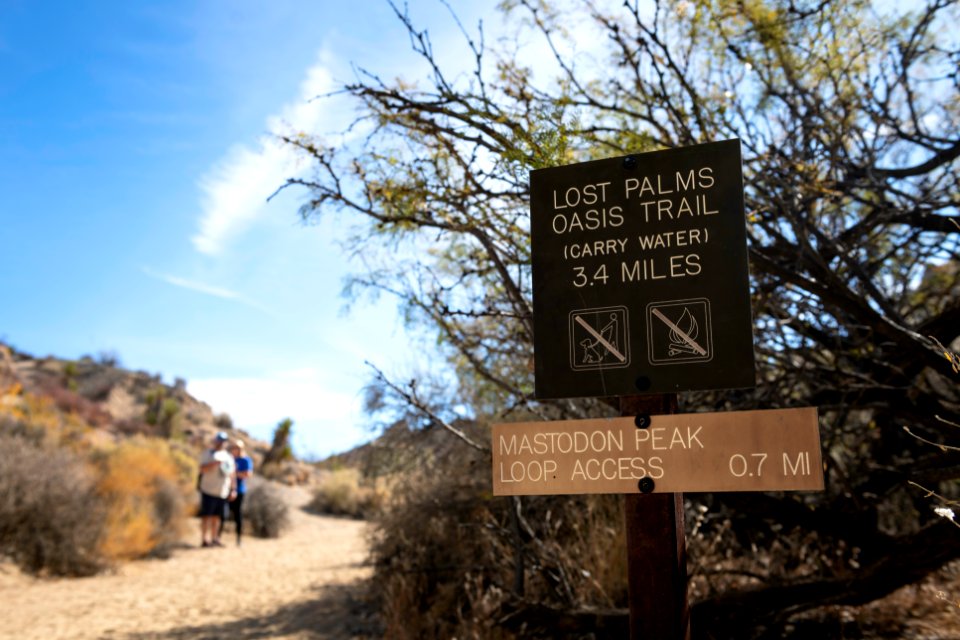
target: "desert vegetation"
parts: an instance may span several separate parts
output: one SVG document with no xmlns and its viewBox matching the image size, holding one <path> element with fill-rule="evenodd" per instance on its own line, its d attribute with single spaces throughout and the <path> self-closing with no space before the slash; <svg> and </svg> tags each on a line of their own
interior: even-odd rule
<svg viewBox="0 0 960 640">
<path fill-rule="evenodd" d="M 25 570 L 40 574 L 67 575 L 89 575 L 122 560 L 165 554 L 180 540 L 193 496 L 191 479 L 197 470 L 191 453 L 162 439 L 139 436 L 118 442 L 97 440 L 95 427 L 83 419 L 91 413 L 86 403 L 69 403 L 75 409 L 65 414 L 63 398 L 70 391 L 51 397 L 23 391 L 19 384 L 5 388 L 0 405 L 0 433 L 7 455 L 0 473 L 1 494 L 4 498 L 3 553 L 14 559 Z"/>
<path fill-rule="evenodd" d="M 278 538 L 289 527 L 290 521 L 289 508 L 282 498 L 277 494 L 277 489 L 269 484 L 261 482 L 254 482 L 251 487 L 245 499 L 244 508 L 245 518 L 249 521 L 251 533 L 255 536 L 263 538 Z"/>
<path fill-rule="evenodd" d="M 371 390 L 374 410 L 403 420 L 411 434 L 443 431 L 456 446 L 446 456 L 419 458 L 420 478 L 408 491 L 395 491 L 380 521 L 374 552 L 383 610 L 395 637 L 449 636 L 498 637 L 602 633 L 623 621 L 622 555 L 614 553 L 622 523 L 612 498 L 491 498 L 485 430 L 491 422 L 608 416 L 615 410 L 601 399 L 540 403 L 533 396 L 528 177 L 532 169 L 737 137 L 741 141 L 758 379 L 756 389 L 683 394 L 682 412 L 814 405 L 819 407 L 827 489 L 822 494 L 707 494 L 686 496 L 694 635 L 743 638 L 838 637 L 852 629 L 839 621 L 841 606 L 861 606 L 923 579 L 960 556 L 960 536 L 942 508 L 958 497 L 956 450 L 949 447 L 960 412 L 956 374 L 939 344 L 956 351 L 960 313 L 957 281 L 960 101 L 956 3 L 937 0 L 897 5 L 864 1 L 798 2 L 793 0 L 605 2 L 516 0 L 502 4 L 516 37 L 488 43 L 481 26 L 460 25 L 471 72 L 462 74 L 449 51 L 440 52 L 400 6 L 395 10 L 424 62 L 423 75 L 391 82 L 366 69 L 340 91 L 354 98 L 359 112 L 349 144 L 334 144 L 315 132 L 294 131 L 284 138 L 314 164 L 314 175 L 287 182 L 306 195 L 301 214 L 310 222 L 350 219 L 368 270 L 355 276 L 347 293 L 378 292 L 396 297 L 412 325 L 429 328 L 448 367 L 397 379 L 375 372 Z M 897 635 L 907 622 L 905 612 L 884 628 L 854 628 L 860 635 Z"/>
<path fill-rule="evenodd" d="M 312 498 L 306 507 L 308 511 L 321 514 L 350 517 L 360 519 L 371 519 L 378 515 L 387 494 L 386 488 L 377 484 L 376 479 L 364 478 L 359 469 L 347 467 L 327 472 L 321 475 L 314 489 Z"/>
<path fill-rule="evenodd" d="M 345 137 L 296 130 L 283 137 L 315 170 L 286 184 L 305 198 L 301 216 L 310 223 L 347 222 L 354 231 L 346 249 L 363 257 L 363 268 L 347 286 L 350 300 L 369 293 L 394 296 L 411 327 L 426 335 L 430 367 L 404 376 L 373 370 L 366 405 L 383 435 L 350 470 L 331 465 L 310 509 L 372 518 L 373 590 L 388 637 L 619 637 L 626 625 L 625 541 L 620 497 L 612 496 L 494 498 L 491 494 L 489 428 L 495 422 L 601 417 L 617 414 L 615 398 L 542 401 L 534 397 L 529 172 L 587 160 L 737 138 L 742 150 L 757 375 L 756 388 L 683 393 L 682 412 L 810 406 L 819 407 L 826 490 L 816 494 L 691 494 L 684 497 L 694 638 L 900 637 L 940 607 L 954 614 L 960 594 L 944 594 L 915 606 L 883 605 L 908 589 L 922 595 L 926 580 L 955 575 L 960 557 L 955 508 L 960 500 L 958 354 L 959 344 L 960 43 L 953 28 L 960 8 L 951 0 L 890 3 L 865 0 L 507 0 L 501 4 L 511 37 L 489 43 L 481 25 L 456 24 L 463 38 L 460 52 L 440 51 L 399 4 L 392 5 L 423 65 L 415 77 L 391 80 L 362 69 L 334 95 L 352 98 L 359 114 Z M 184 500 L 194 490 L 196 449 L 213 430 L 232 426 L 227 416 L 192 419 L 201 410 L 181 391 L 148 374 L 126 377 L 111 358 L 29 362 L 0 346 L 0 446 L 17 454 L 0 459 L 0 552 L 33 574 L 88 575 L 121 560 L 166 553 L 188 513 Z M 308 472 L 291 457 L 291 420 L 282 420 L 261 455 L 263 475 L 293 483 Z M 279 535 L 289 515 L 265 484 L 252 487 L 247 513 L 258 535 Z M 46 461 L 56 463 L 40 480 L 31 472 Z"/>
<path fill-rule="evenodd" d="M 94 475 L 78 456 L 72 455 L 66 450 L 52 448 L 20 436 L 2 435 L 0 439 L 4 454 L 0 467 L 0 552 L 26 571 L 39 574 L 90 576 L 104 568 L 108 561 L 100 547 L 107 528 L 105 506 L 97 493 Z M 50 473 L 38 473 L 38 469 L 49 469 Z"/>
<path fill-rule="evenodd" d="M 38 575 L 87 576 L 115 566 L 121 562 L 148 557 L 168 557 L 190 531 L 196 506 L 196 481 L 199 452 L 215 429 L 230 421 L 224 414 L 216 418 L 186 394 L 183 382 L 170 388 L 151 376 L 122 371 L 111 362 L 36 360 L 0 344 L 0 444 L 5 452 L 0 467 L 0 556 L 13 560 L 22 570 Z M 275 490 L 266 484 L 255 486 L 247 501 L 254 536 L 278 537 L 288 522 L 287 506 Z"/>
<path fill-rule="evenodd" d="M 185 531 L 186 519 L 194 502 L 193 479 L 196 475 L 197 464 L 187 451 L 173 447 L 165 440 L 145 438 L 141 436 L 120 443 L 114 447 L 97 451 L 92 456 L 97 475 L 97 493 L 106 508 L 106 529 L 99 550 L 110 560 L 136 559 L 150 555 L 161 556 L 168 554 L 180 541 Z"/>
</svg>

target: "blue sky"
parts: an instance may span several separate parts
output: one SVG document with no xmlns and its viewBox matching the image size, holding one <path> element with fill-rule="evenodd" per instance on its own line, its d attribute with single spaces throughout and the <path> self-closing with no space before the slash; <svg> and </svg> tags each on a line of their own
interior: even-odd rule
<svg viewBox="0 0 960 640">
<path fill-rule="evenodd" d="M 409 48 L 408 36 L 385 0 L 322 1 L 110 2 L 0 2 L 0 295 L 0 339 L 27 353 L 71 358 L 115 351 L 125 367 L 187 379 L 189 391 L 264 440 L 282 417 L 294 418 L 295 447 L 300 455 L 321 456 L 347 449 L 369 437 L 360 411 L 361 389 L 370 372 L 365 359 L 387 372 L 402 371 L 418 359 L 417 344 L 404 333 L 390 300 L 356 306 L 345 316 L 339 290 L 352 266 L 334 243 L 343 230 L 335 219 L 309 227 L 299 224 L 296 209 L 304 193 L 286 192 L 268 204 L 265 199 L 289 176 L 304 170 L 269 134 L 291 128 L 334 135 L 350 120 L 352 105 L 341 100 L 309 100 L 353 78 L 352 63 L 387 77 L 422 78 L 424 69 Z M 413 20 L 429 28 L 436 48 L 455 60 L 464 50 L 447 9 L 435 0 L 410 2 Z M 465 25 L 500 23 L 492 1 L 451 0 Z"/>
</svg>

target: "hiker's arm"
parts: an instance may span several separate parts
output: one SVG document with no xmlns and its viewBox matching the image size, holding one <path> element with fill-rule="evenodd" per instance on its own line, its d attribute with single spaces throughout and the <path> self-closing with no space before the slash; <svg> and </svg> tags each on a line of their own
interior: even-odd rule
<svg viewBox="0 0 960 640">
<path fill-rule="evenodd" d="M 253 466 L 252 461 L 247 468 L 241 471 L 242 470 L 237 470 L 237 479 L 244 479 L 252 477 L 253 473 Z"/>
</svg>

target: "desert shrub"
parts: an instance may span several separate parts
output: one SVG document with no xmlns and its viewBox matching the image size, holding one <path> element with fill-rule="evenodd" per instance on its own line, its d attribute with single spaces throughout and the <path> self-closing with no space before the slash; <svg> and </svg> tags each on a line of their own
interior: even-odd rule
<svg viewBox="0 0 960 640">
<path fill-rule="evenodd" d="M 33 442 L 51 445 L 79 445 L 90 427 L 79 412 L 60 408 L 56 400 L 48 395 L 39 395 L 23 391 L 19 385 L 14 385 L 0 393 L 0 416 L 3 420 L 4 426 L 0 433 L 23 436 Z M 65 393 L 77 398 L 72 392 L 59 388 Z"/>
<path fill-rule="evenodd" d="M 185 481 L 182 463 L 172 451 L 169 444 L 161 440 L 135 437 L 108 451 L 100 452 L 97 461 L 99 476 L 96 488 L 107 503 L 107 529 L 100 547 L 106 557 L 118 559 L 129 559 L 153 555 L 166 555 L 183 533 L 186 517 L 186 496 L 191 493 L 191 486 Z"/>
<path fill-rule="evenodd" d="M 73 391 L 77 391 L 77 383 L 76 379 L 78 372 L 78 366 L 76 362 L 68 361 L 63 364 L 62 373 L 64 386 Z"/>
<path fill-rule="evenodd" d="M 122 383 L 127 374 L 124 370 L 118 368 L 119 364 L 110 364 L 106 361 L 102 361 L 97 365 L 92 365 L 84 368 L 78 380 L 77 392 L 84 397 L 95 402 L 102 402 L 108 399 L 113 388 Z"/>
<path fill-rule="evenodd" d="M 96 362 L 105 367 L 114 368 L 119 368 L 122 364 L 119 354 L 114 350 L 102 350 L 97 353 Z"/>
<path fill-rule="evenodd" d="M 34 425 L 22 419 L 8 413 L 0 412 L 0 436 L 13 437 L 19 438 L 27 441 L 35 445 L 41 445 L 45 441 L 47 433 L 43 428 Z"/>
<path fill-rule="evenodd" d="M 243 506 L 245 518 L 249 523 L 250 530 L 255 536 L 263 538 L 277 538 L 289 525 L 289 508 L 277 488 L 265 482 L 258 482 L 252 486 L 245 497 Z"/>
<path fill-rule="evenodd" d="M 165 453 L 170 459 L 174 465 L 177 471 L 177 476 L 180 486 L 185 487 L 191 497 L 194 497 L 196 480 L 199 469 L 199 462 L 196 452 L 186 443 L 179 441 L 171 441 L 169 442 L 164 442 Z"/>
<path fill-rule="evenodd" d="M 422 471 L 409 477 L 406 486 L 397 486 L 377 523 L 371 546 L 375 574 L 373 583 L 389 638 L 445 637 L 513 637 L 513 632 L 498 623 L 521 599 L 566 610 L 621 607 L 626 605 L 627 584 L 621 498 L 617 496 L 552 496 L 521 498 L 499 498 L 491 496 L 489 455 L 461 446 L 424 463 Z"/>
<path fill-rule="evenodd" d="M 294 459 L 290 443 L 292 432 L 293 420 L 286 418 L 279 422 L 274 431 L 272 444 L 264 456 L 260 465 L 260 475 L 265 478 L 291 484 L 295 484 L 299 482 L 302 475 L 297 468 L 296 460 Z"/>
<path fill-rule="evenodd" d="M 227 413 L 218 413 L 214 419 L 214 423 L 217 429 L 221 431 L 231 431 L 235 428 L 231 416 Z"/>
<path fill-rule="evenodd" d="M 175 439 L 181 439 L 183 436 L 181 429 L 180 403 L 176 400 L 172 398 L 167 398 L 161 403 L 158 422 L 163 437 Z"/>
<path fill-rule="evenodd" d="M 100 543 L 104 533 L 106 506 L 96 490 L 94 477 L 80 458 L 66 450 L 46 447 L 23 438 L 0 434 L 0 516 L 0 555 L 9 556 L 24 570 L 30 573 L 71 576 L 92 575 L 106 566 L 106 559 L 101 552 Z"/>
<path fill-rule="evenodd" d="M 143 399 L 145 404 L 144 415 L 144 419 L 150 426 L 156 426 L 158 422 L 162 403 L 166 396 L 166 389 L 161 385 L 157 385 L 145 392 Z"/>
<path fill-rule="evenodd" d="M 264 457 L 262 465 L 265 468 L 274 464 L 278 464 L 293 458 L 292 449 L 290 444 L 292 433 L 293 421 L 289 418 L 285 418 L 279 422 L 274 432 L 273 441 L 270 448 Z"/>
<path fill-rule="evenodd" d="M 289 464 L 266 461 L 260 465 L 258 473 L 261 477 L 272 481 L 283 482 L 285 476 L 288 472 Z"/>
<path fill-rule="evenodd" d="M 168 396 L 168 389 L 161 384 L 157 384 L 146 392 L 144 399 L 145 404 L 144 419 L 147 424 L 155 428 L 156 434 L 166 438 L 179 438 L 183 436 L 180 431 L 181 413 L 181 407 L 179 402 L 174 398 Z"/>
<path fill-rule="evenodd" d="M 364 483 L 358 470 L 349 468 L 344 468 L 327 473 L 322 478 L 307 506 L 307 510 L 316 513 L 351 517 L 360 519 L 372 517 L 382 508 L 385 493 L 374 486 Z"/>
<path fill-rule="evenodd" d="M 111 416 L 98 404 L 81 395 L 76 389 L 50 384 L 46 384 L 41 387 L 41 394 L 51 399 L 62 412 L 69 414 L 74 414 L 87 423 L 94 426 L 104 426 L 110 422 Z"/>
<path fill-rule="evenodd" d="M 128 418 L 115 421 L 112 426 L 117 432 L 127 436 L 140 435 L 148 436 L 153 434 L 155 429 L 152 425 L 147 424 L 143 418 Z"/>
</svg>

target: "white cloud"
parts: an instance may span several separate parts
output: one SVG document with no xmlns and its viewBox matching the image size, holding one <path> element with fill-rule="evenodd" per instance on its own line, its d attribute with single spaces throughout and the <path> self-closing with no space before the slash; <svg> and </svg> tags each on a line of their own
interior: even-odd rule
<svg viewBox="0 0 960 640">
<path fill-rule="evenodd" d="M 304 372 L 290 372 L 273 374 L 266 377 L 218 378 L 194 380 L 189 383 L 190 391 L 219 411 L 227 411 L 239 426 L 245 425 L 275 424 L 285 417 L 292 417 L 295 421 L 348 420 L 359 406 L 356 392 L 339 392 L 330 389 L 330 384 L 313 370 Z"/>
<path fill-rule="evenodd" d="M 294 422 L 293 432 L 297 455 L 326 455 L 348 449 L 369 436 L 361 427 L 362 415 L 361 398 L 356 390 L 341 390 L 342 385 L 331 379 L 331 375 L 311 368 L 274 372 L 261 377 L 215 378 L 191 380 L 188 384 L 188 392 L 211 406 L 216 413 L 226 412 L 230 415 L 235 426 L 248 432 L 256 438 L 269 441 L 276 423 L 289 416 Z"/>
<path fill-rule="evenodd" d="M 279 112 L 268 117 L 266 123 L 267 134 L 260 137 L 254 150 L 245 145 L 236 145 L 226 155 L 200 182 L 202 197 L 199 231 L 191 239 L 195 248 L 203 254 L 219 255 L 232 237 L 250 225 L 262 212 L 267 199 L 285 180 L 298 172 L 298 158 L 296 152 L 276 139 L 275 134 L 292 131 L 315 131 L 326 115 L 325 102 L 312 99 L 333 89 L 329 57 L 321 52 L 316 63 L 306 71 L 297 99 L 282 107 Z"/>
</svg>

